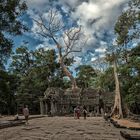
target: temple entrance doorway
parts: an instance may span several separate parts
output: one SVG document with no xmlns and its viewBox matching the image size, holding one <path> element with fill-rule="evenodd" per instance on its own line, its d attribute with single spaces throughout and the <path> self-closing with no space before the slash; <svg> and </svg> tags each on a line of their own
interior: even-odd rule
<svg viewBox="0 0 140 140">
<path fill-rule="evenodd" d="M 46 104 L 47 102 L 47 114 L 51 115 L 51 104 L 50 100 L 47 100 Z"/>
</svg>

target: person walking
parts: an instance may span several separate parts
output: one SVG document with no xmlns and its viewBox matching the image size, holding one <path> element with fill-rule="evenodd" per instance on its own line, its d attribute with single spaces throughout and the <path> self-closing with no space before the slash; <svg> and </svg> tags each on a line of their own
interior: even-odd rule
<svg viewBox="0 0 140 140">
<path fill-rule="evenodd" d="M 77 113 L 76 114 L 77 107 L 75 107 L 74 110 L 74 119 L 76 119 Z"/>
<path fill-rule="evenodd" d="M 80 107 L 78 106 L 76 110 L 77 119 L 80 119 Z"/>
<path fill-rule="evenodd" d="M 84 105 L 83 110 L 84 119 L 86 119 L 87 115 L 87 111 L 85 106 Z"/>
<path fill-rule="evenodd" d="M 29 111 L 28 106 L 27 104 L 23 110 L 23 114 L 25 118 L 26 124 L 30 124 L 28 123 L 29 115 Z"/>
</svg>

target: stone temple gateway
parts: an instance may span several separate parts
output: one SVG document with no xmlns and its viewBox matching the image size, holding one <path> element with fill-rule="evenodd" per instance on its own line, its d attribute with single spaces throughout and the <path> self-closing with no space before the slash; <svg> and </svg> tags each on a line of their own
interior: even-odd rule
<svg viewBox="0 0 140 140">
<path fill-rule="evenodd" d="M 101 108 L 105 111 L 109 112 L 110 111 L 112 106 L 113 106 L 113 93 L 105 93 L 100 91 L 100 92 L 94 89 L 92 89 L 90 88 L 82 90 L 80 88 L 77 92 L 73 93 L 71 89 L 63 90 L 59 88 L 54 87 L 48 88 L 44 93 L 44 97 L 41 97 L 40 100 L 40 113 L 43 115 L 52 115 L 50 116 L 59 115 L 64 115 L 73 114 L 73 111 L 74 109 L 77 105 L 83 107 L 81 106 L 86 106 L 88 112 L 94 114 L 92 115 L 97 115 L 101 114 Z"/>
</svg>

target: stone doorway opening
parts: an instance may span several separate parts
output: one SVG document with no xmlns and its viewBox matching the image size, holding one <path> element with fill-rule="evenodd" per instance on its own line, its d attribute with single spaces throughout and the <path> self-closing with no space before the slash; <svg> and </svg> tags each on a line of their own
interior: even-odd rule
<svg viewBox="0 0 140 140">
<path fill-rule="evenodd" d="M 47 114 L 49 114 L 50 116 L 51 112 L 51 104 L 50 100 L 48 100 L 46 101 L 47 107 Z"/>
</svg>

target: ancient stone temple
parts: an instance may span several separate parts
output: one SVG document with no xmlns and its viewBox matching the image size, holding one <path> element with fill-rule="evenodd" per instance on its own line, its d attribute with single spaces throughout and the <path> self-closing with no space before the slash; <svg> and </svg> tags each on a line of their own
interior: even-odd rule
<svg viewBox="0 0 140 140">
<path fill-rule="evenodd" d="M 60 113 L 62 109 L 62 102 L 64 95 L 64 91 L 62 89 L 58 88 L 48 88 L 44 93 L 44 97 L 42 98 L 40 98 L 40 113 L 43 114 L 47 114 L 56 115 Z"/>
<path fill-rule="evenodd" d="M 79 89 L 77 92 L 73 93 L 74 92 L 70 89 L 65 90 L 65 91 L 59 88 L 51 87 L 52 88 L 48 88 L 44 93 L 44 97 L 41 97 L 40 100 L 40 112 L 43 116 L 44 114 L 53 115 L 61 115 L 72 114 L 74 109 L 77 105 L 83 107 L 81 106 L 86 106 L 88 112 L 92 112 L 93 114 L 97 114 L 101 113 L 100 110 L 102 108 L 107 111 L 109 111 L 110 110 L 112 105 L 113 105 L 113 93 L 103 93 L 93 89 L 88 88 L 83 90 Z"/>
</svg>

